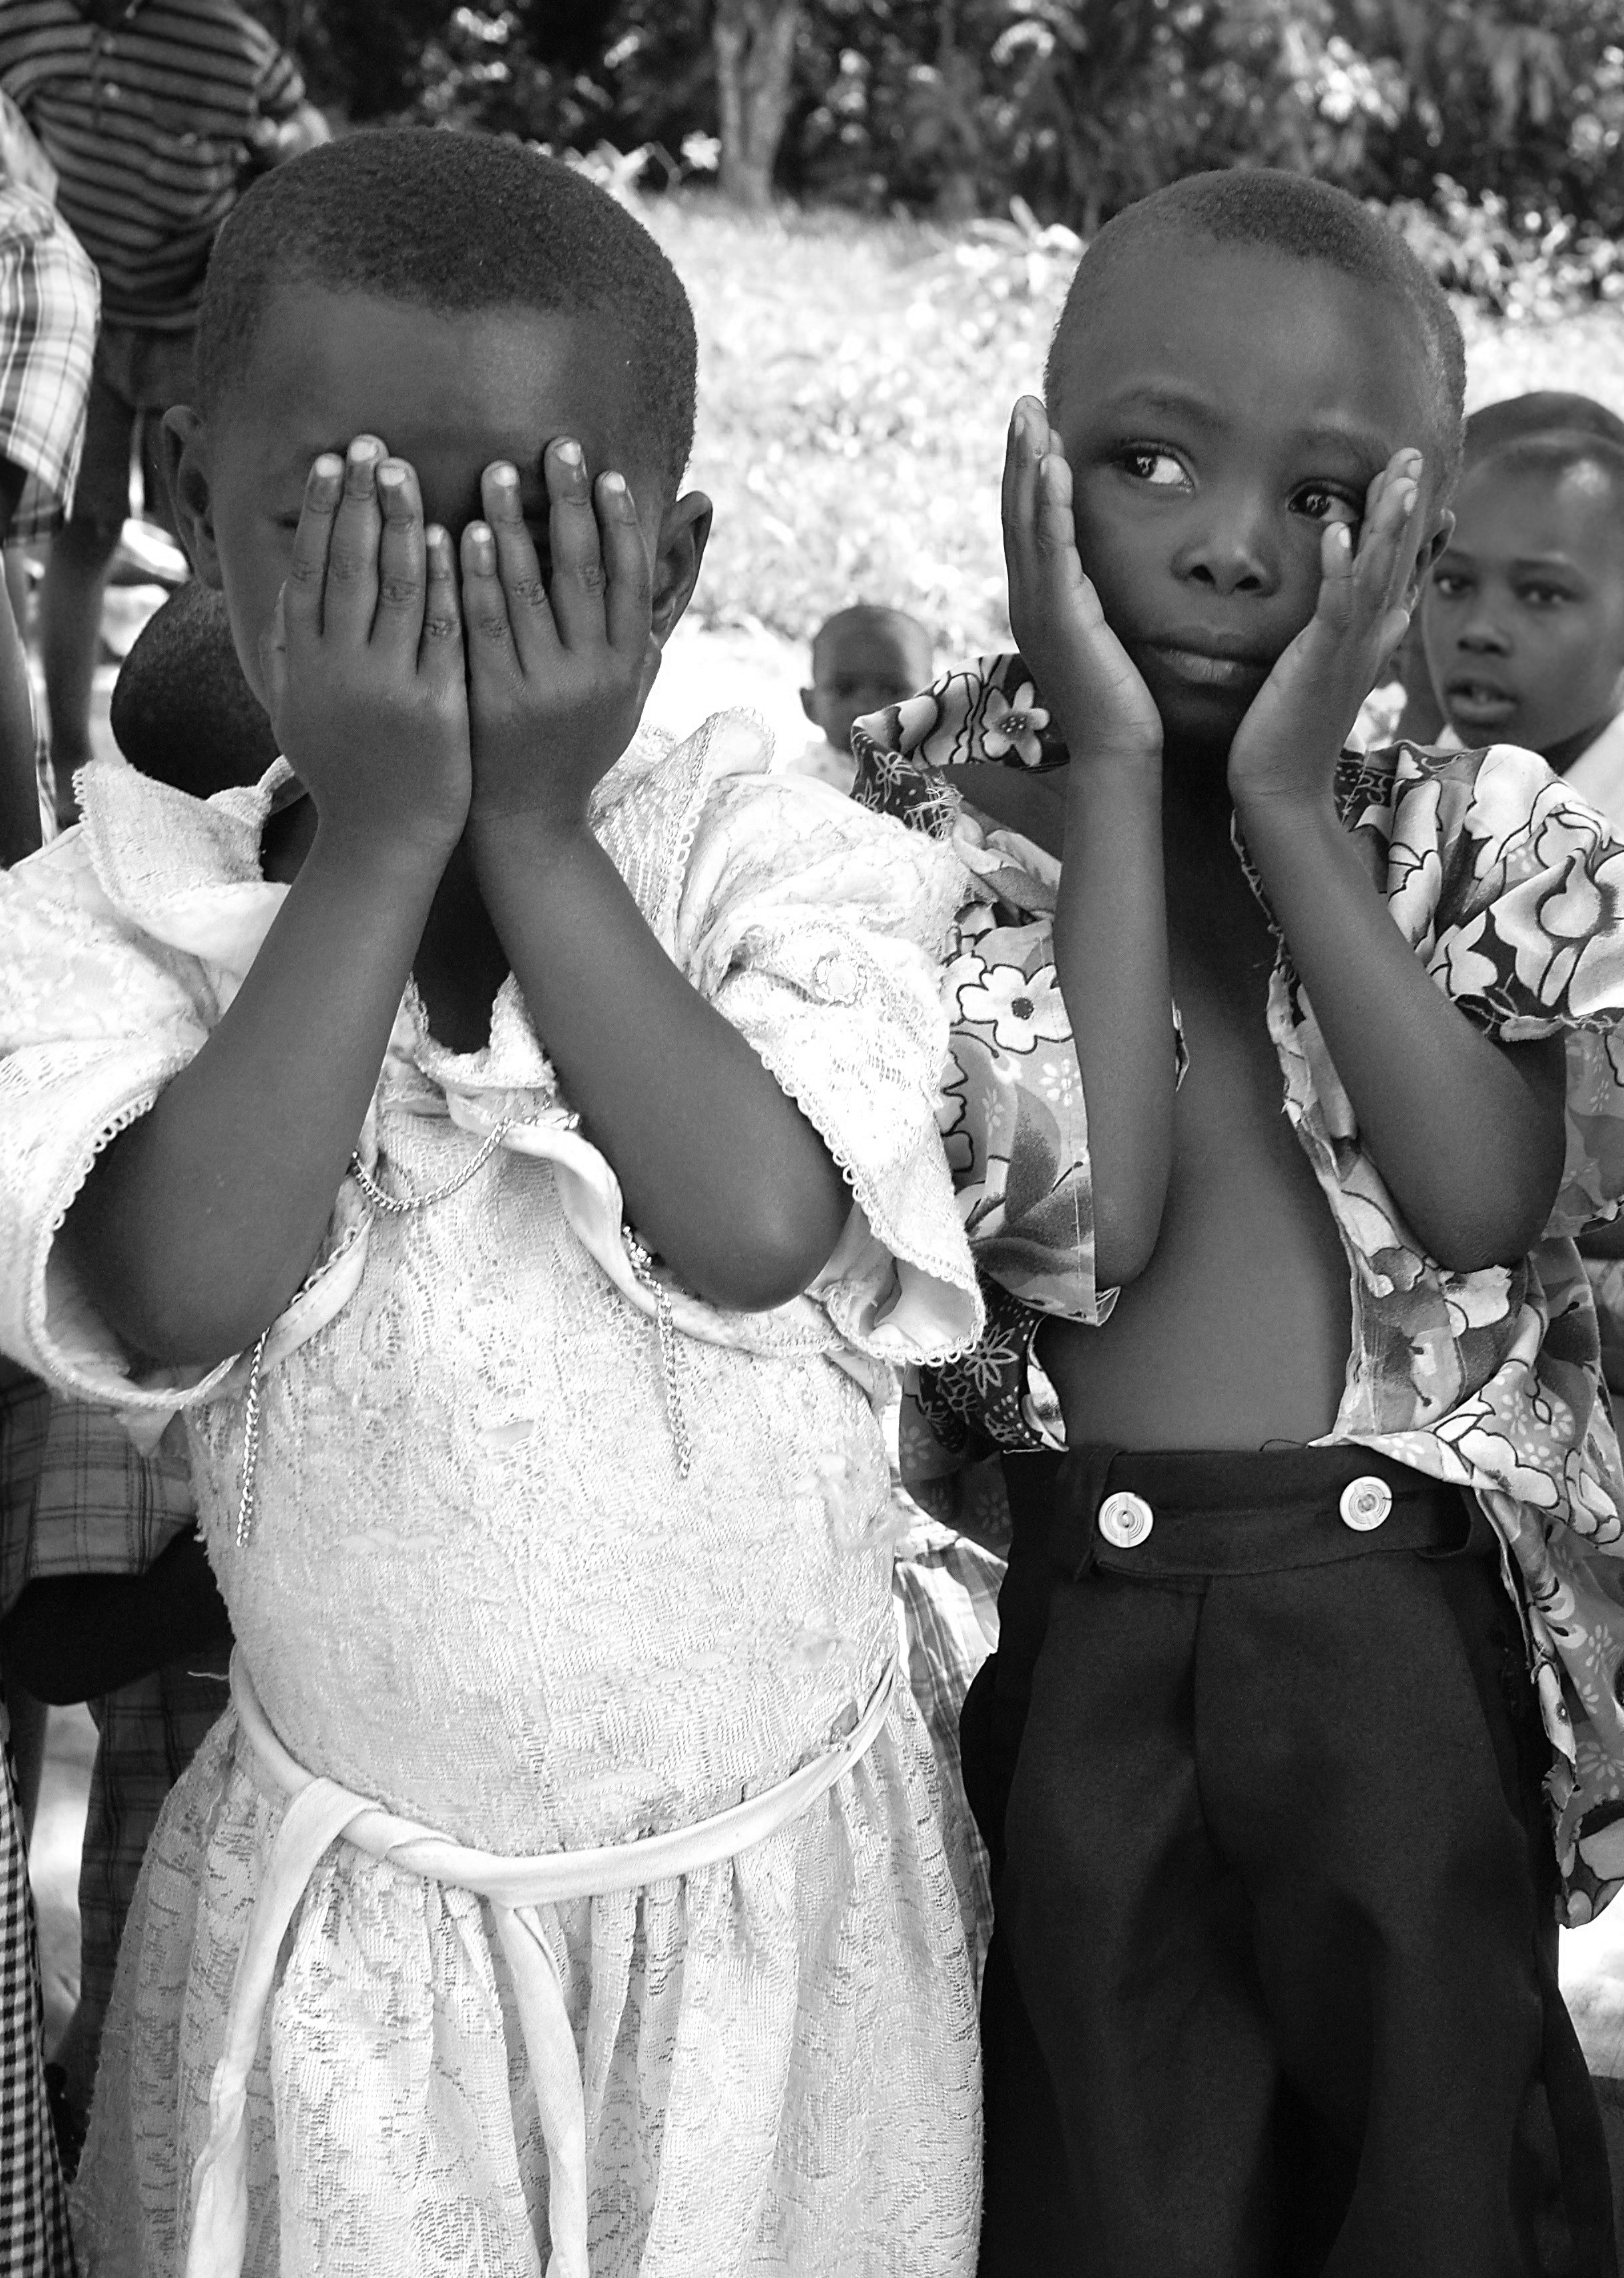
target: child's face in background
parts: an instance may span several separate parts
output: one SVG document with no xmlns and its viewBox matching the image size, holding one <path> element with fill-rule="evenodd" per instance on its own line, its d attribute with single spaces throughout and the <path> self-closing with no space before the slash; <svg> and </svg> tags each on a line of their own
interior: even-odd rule
<svg viewBox="0 0 1624 2278">
<path fill-rule="evenodd" d="M 930 680 L 931 654 L 922 633 L 911 634 L 905 628 L 881 621 L 865 622 L 858 618 L 820 637 L 816 648 L 813 685 L 800 692 L 804 715 L 822 730 L 828 743 L 842 753 L 848 750 L 853 721 L 899 703 L 921 690 Z"/>
<path fill-rule="evenodd" d="M 1464 742 L 1511 742 L 1541 753 L 1559 767 L 1572 761 L 1618 708 L 1624 663 L 1624 503 L 1606 469 L 1583 461 L 1557 475 L 1534 469 L 1508 472 L 1491 457 L 1471 470 L 1460 488 L 1455 530 L 1422 599 L 1422 624 L 1427 665 L 1442 712 Z"/>
<path fill-rule="evenodd" d="M 263 704 L 266 695 L 258 652 L 288 570 L 310 463 L 320 452 L 342 453 L 355 435 L 370 434 L 417 470 L 425 522 L 442 524 L 456 539 L 467 523 L 481 516 L 480 474 L 496 460 L 515 464 L 544 577 L 551 573 L 542 455 L 551 440 L 570 435 L 583 446 L 589 478 L 614 467 L 628 479 L 656 572 L 656 630 L 660 632 L 660 546 L 669 479 L 649 458 L 619 348 L 599 320 L 518 307 L 449 313 L 290 279 L 277 287 L 263 314 L 249 366 L 206 426 L 194 413 L 172 414 L 179 456 L 174 488 L 201 575 L 224 590 L 243 673 Z"/>
<path fill-rule="evenodd" d="M 1071 341 L 1048 410 L 1072 471 L 1078 548 L 1110 624 L 1150 690 L 1170 745 L 1221 757 L 1277 660 L 1314 612 L 1320 588 L 1322 533 L 1332 521 L 1359 526 L 1368 485 L 1401 447 L 1437 453 L 1423 354 L 1391 294 L 1328 266 L 1198 238 L 1150 245 L 1102 283 L 1092 313 Z M 1444 518 L 1430 509 L 1425 476 L 1416 539 L 1424 548 Z"/>
</svg>

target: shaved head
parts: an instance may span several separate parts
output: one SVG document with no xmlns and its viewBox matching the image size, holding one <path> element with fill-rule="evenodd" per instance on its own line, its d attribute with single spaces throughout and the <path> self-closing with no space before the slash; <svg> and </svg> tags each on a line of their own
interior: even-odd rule
<svg viewBox="0 0 1624 2278">
<path fill-rule="evenodd" d="M 1190 177 L 1161 189 L 1120 212 L 1096 236 L 1079 262 L 1053 337 L 1044 378 L 1050 419 L 1057 419 L 1078 343 L 1097 317 L 1108 293 L 1125 277 L 1147 292 L 1158 252 L 1170 244 L 1201 242 L 1250 248 L 1289 262 L 1320 264 L 1361 280 L 1389 298 L 1395 316 L 1394 343 L 1414 355 L 1423 374 L 1432 429 L 1428 472 L 1435 501 L 1447 499 L 1460 470 L 1465 375 L 1461 334 L 1446 297 L 1391 226 L 1346 193 L 1306 177 L 1277 170 L 1238 168 Z"/>
</svg>

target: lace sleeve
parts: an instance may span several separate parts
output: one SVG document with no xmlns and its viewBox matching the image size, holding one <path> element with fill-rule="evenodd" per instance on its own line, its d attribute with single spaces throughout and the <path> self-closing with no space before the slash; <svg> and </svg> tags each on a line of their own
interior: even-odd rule
<svg viewBox="0 0 1624 2278">
<path fill-rule="evenodd" d="M 1547 1233 L 1563 1235 L 1617 1214 L 1624 1194 L 1624 852 L 1605 821 L 1532 753 L 1503 745 L 1481 753 L 1439 755 L 1401 747 L 1394 785 L 1387 863 L 1389 906 L 1437 982 L 1467 1015 L 1498 1042 L 1512 1044 L 1562 1034 L 1567 1039 L 1567 1147 L 1563 1181 Z"/>
<path fill-rule="evenodd" d="M 936 1358 L 961 1347 L 980 1326 L 975 1276 L 937 1128 L 936 1105 L 949 1043 L 936 966 L 966 887 L 959 861 L 927 837 L 863 812 L 827 787 L 796 777 L 752 776 L 720 782 L 705 802 L 684 874 L 673 948 L 690 980 L 738 1028 L 823 1138 L 851 1189 L 857 1207 L 845 1239 L 812 1290 L 842 1334 L 861 1349 L 896 1361 Z"/>
</svg>

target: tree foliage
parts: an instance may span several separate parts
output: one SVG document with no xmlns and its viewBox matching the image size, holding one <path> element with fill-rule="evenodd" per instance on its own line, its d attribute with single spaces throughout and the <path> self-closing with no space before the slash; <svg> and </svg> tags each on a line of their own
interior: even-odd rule
<svg viewBox="0 0 1624 2278">
<path fill-rule="evenodd" d="M 747 152 L 729 114 L 729 151 L 721 150 L 728 40 L 741 25 L 761 55 L 783 29 L 789 73 L 773 178 L 781 193 L 868 210 L 961 218 L 1007 211 L 1017 198 L 1036 220 L 1086 230 L 1147 188 L 1201 166 L 1260 162 L 1302 168 L 1408 211 L 1416 233 L 1444 233 L 1473 287 L 1492 293 L 1559 226 L 1570 271 L 1601 289 L 1616 273 L 1594 248 L 1624 233 L 1624 26 L 1616 0 L 515 0 L 515 5 L 446 8 L 443 0 L 308 0 L 304 45 L 321 92 L 362 118 L 396 112 L 522 134 L 560 149 L 636 150 L 652 183 L 747 157 L 757 195 L 766 179 L 759 134 Z"/>
</svg>

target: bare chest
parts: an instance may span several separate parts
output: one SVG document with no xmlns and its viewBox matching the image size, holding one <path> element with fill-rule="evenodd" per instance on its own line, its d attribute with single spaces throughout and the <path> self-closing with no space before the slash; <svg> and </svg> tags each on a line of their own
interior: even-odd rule
<svg viewBox="0 0 1624 2278">
<path fill-rule="evenodd" d="M 1172 924 L 1172 972 L 1190 1062 L 1176 1103 L 1172 1174 L 1159 1239 L 1147 1270 L 1123 1292 L 1105 1329 L 1050 1331 L 1042 1351 L 1064 1404 L 1069 1437 L 1143 1447 L 1252 1447 L 1318 1438 L 1333 1426 L 1344 1381 L 1350 1339 L 1349 1270 L 1330 1209 L 1285 1113 L 1282 1072 L 1265 1019 L 1273 945 L 1259 913 L 1233 904 L 1231 923 Z"/>
</svg>

